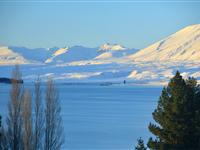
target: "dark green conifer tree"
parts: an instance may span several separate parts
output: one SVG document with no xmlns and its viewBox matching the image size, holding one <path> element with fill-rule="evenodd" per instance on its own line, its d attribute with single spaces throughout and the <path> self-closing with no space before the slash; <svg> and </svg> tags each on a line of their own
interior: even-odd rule
<svg viewBox="0 0 200 150">
<path fill-rule="evenodd" d="M 1 137 L 1 120 L 2 118 L 0 114 L 0 116 L 0 139 Z"/>
<path fill-rule="evenodd" d="M 177 70 L 176 75 L 171 79 L 167 87 L 163 87 L 162 93 L 158 102 L 158 105 L 152 115 L 156 123 L 155 124 L 149 123 L 149 129 L 156 137 L 156 139 L 150 138 L 148 142 L 148 148 L 155 150 L 195 150 L 200 149 L 200 89 L 197 82 L 194 78 L 190 78 L 185 81 Z"/>
<path fill-rule="evenodd" d="M 138 143 L 136 147 L 135 146 L 135 150 L 147 150 L 147 149 L 144 144 L 144 142 L 141 137 L 137 140 Z"/>
<path fill-rule="evenodd" d="M 1 119 L 2 119 L 0 115 L 0 149 L 2 146 L 2 141 L 1 143 L 2 139 L 2 136 L 1 133 L 2 135 L 1 130 Z"/>
</svg>

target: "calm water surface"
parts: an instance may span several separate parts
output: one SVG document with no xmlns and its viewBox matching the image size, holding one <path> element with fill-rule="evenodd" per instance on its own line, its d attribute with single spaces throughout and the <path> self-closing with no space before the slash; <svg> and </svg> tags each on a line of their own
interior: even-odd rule
<svg viewBox="0 0 200 150">
<path fill-rule="evenodd" d="M 156 107 L 158 98 L 162 89 L 161 87 L 145 87 L 129 85 L 114 85 L 110 86 L 86 85 L 57 85 L 59 90 L 62 109 L 62 114 L 65 131 L 65 144 L 63 149 L 72 150 L 129 150 L 134 148 L 137 138 L 142 137 L 146 142 L 151 135 L 148 130 L 148 125 L 152 118 L 151 114 Z M 0 114 L 2 114 L 4 118 L 7 114 L 7 104 L 9 96 L 8 92 L 11 86 L 4 84 L 0 84 Z M 33 91 L 33 86 L 30 84 L 24 85 Z"/>
</svg>

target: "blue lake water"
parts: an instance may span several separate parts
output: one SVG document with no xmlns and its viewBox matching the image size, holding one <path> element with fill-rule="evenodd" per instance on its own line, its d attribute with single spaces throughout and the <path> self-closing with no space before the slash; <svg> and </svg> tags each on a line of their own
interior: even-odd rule
<svg viewBox="0 0 200 150">
<path fill-rule="evenodd" d="M 148 129 L 149 122 L 152 121 L 152 112 L 156 107 L 158 99 L 162 89 L 162 87 L 150 87 L 127 85 L 97 86 L 99 85 L 61 85 L 61 84 L 56 86 L 58 87 L 60 94 L 63 122 L 65 130 L 65 143 L 62 149 L 71 150 L 128 150 L 133 149 L 136 144 L 137 138 L 142 137 L 146 142 L 151 135 Z M 5 120 L 7 113 L 7 104 L 9 96 L 8 92 L 10 86 L 5 84 L 0 84 L 0 114 L 2 114 Z M 33 90 L 33 86 L 30 84 L 25 86 L 31 90 Z"/>
</svg>

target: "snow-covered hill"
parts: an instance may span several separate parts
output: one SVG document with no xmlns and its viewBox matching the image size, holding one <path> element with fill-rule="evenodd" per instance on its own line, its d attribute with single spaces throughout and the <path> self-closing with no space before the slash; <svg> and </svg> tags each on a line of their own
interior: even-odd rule
<svg viewBox="0 0 200 150">
<path fill-rule="evenodd" d="M 193 25 L 186 27 L 179 31 L 153 44 L 148 47 L 143 49 L 132 55 L 127 56 L 127 58 L 135 67 L 129 75 L 128 78 L 132 80 L 145 80 L 150 83 L 154 82 L 157 84 L 166 83 L 170 77 L 171 78 L 176 71 L 179 70 L 182 72 L 183 77 L 188 78 L 186 77 L 192 76 L 200 80 L 200 24 L 196 24 L 198 25 Z"/>
<path fill-rule="evenodd" d="M 0 62 L 1 76 L 5 77 L 9 77 L 13 64 L 22 64 L 21 67 L 23 74 L 23 78 L 26 80 L 34 80 L 39 74 L 44 80 L 47 76 L 51 76 L 58 81 L 65 82 L 122 82 L 125 80 L 129 83 L 157 85 L 166 84 L 176 71 L 179 70 L 185 78 L 192 76 L 200 80 L 200 25 L 193 25 L 185 28 L 153 44 L 148 47 L 138 51 L 139 50 L 124 47 L 118 44 L 111 44 L 107 43 L 95 48 L 90 48 L 81 46 L 65 47 L 41 48 L 31 49 L 23 47 L 0 47 Z"/>
<path fill-rule="evenodd" d="M 30 62 L 27 60 L 21 55 L 15 52 L 14 52 L 7 47 L 0 47 L 0 65 L 6 65 L 21 64 L 26 64 Z"/>
<path fill-rule="evenodd" d="M 152 62 L 159 61 L 186 61 L 200 61 L 200 24 L 196 25 L 189 26 L 164 39 L 142 50 L 128 57 L 134 61 L 144 61 L 142 62 L 150 61 L 154 61 Z"/>
</svg>

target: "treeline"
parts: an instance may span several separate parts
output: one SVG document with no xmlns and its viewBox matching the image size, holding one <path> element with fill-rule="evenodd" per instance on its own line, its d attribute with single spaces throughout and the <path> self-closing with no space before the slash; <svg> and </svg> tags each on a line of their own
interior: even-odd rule
<svg viewBox="0 0 200 150">
<path fill-rule="evenodd" d="M 134 148 L 137 150 L 147 150 L 147 147 L 152 150 L 200 150 L 200 87 L 197 83 L 197 80 L 193 78 L 183 79 L 179 72 L 177 71 L 176 75 L 170 80 L 167 86 L 163 88 L 162 93 L 159 99 L 157 107 L 152 114 L 155 122 L 154 123 L 150 123 L 148 127 L 150 131 L 156 138 L 151 138 L 150 137 L 146 147 L 142 138 L 138 139 L 138 145 Z"/>
<path fill-rule="evenodd" d="M 3 150 L 60 150 L 64 142 L 64 128 L 62 123 L 60 102 L 59 101 L 59 95 L 54 83 L 52 79 L 48 79 L 46 86 L 46 90 L 43 94 L 41 87 L 41 82 L 39 78 L 35 81 L 34 86 L 34 91 L 32 92 L 25 88 L 22 83 L 16 82 L 21 80 L 21 75 L 18 65 L 12 70 L 12 78 L 16 80 L 12 81 L 10 93 L 10 99 L 8 103 L 8 115 L 6 119 L 6 124 L 0 124 L 0 149 Z"/>
</svg>

